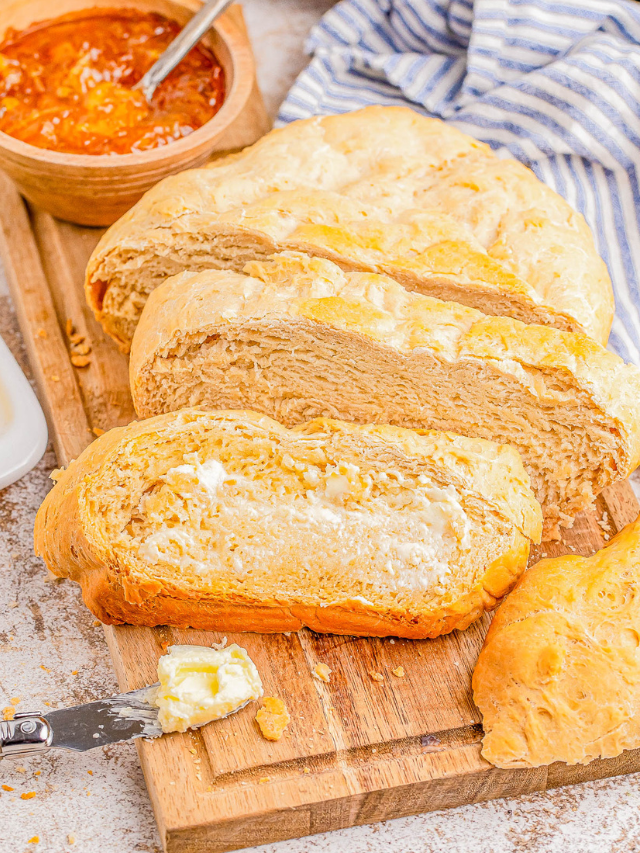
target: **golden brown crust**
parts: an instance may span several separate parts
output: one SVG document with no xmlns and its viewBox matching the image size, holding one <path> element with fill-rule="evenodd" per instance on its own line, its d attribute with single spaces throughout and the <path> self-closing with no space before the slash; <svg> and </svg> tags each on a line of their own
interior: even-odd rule
<svg viewBox="0 0 640 853">
<path fill-rule="evenodd" d="M 305 626 L 317 632 L 367 636 L 395 636 L 413 639 L 434 638 L 455 629 L 464 630 L 486 611 L 492 610 L 509 591 L 526 566 L 529 552 L 529 540 L 516 531 L 513 548 L 494 561 L 482 582 L 448 611 L 437 614 L 408 614 L 391 618 L 371 612 L 358 601 L 353 601 L 350 607 L 336 606 L 312 608 L 300 605 L 286 606 L 268 606 L 219 603 L 202 598 L 180 599 L 155 589 L 140 591 L 124 584 L 107 566 L 80 571 L 74 578 L 80 582 L 84 603 L 103 624 L 132 624 L 153 627 L 160 625 L 211 631 L 272 633 L 299 630 Z M 36 539 L 36 550 L 55 574 L 55 568 Z"/>
<path fill-rule="evenodd" d="M 103 622 L 111 624 L 170 625 L 211 630 L 287 631 L 307 626 L 318 631 L 379 636 L 429 637 L 469 625 L 506 593 L 526 566 L 530 539 L 539 537 L 541 517 L 516 453 L 490 443 L 434 433 L 417 434 L 388 427 L 362 427 L 327 421 L 314 421 L 291 432 L 267 418 L 247 412 L 208 413 L 191 410 L 133 423 L 128 427 L 112 430 L 95 441 L 60 477 L 36 516 L 35 549 L 54 574 L 80 582 L 87 607 Z M 101 494 L 102 478 L 125 447 L 136 454 L 141 440 L 152 442 L 145 445 L 147 458 L 151 453 L 150 446 L 179 448 L 181 437 L 204 423 L 212 429 L 224 422 L 264 428 L 275 434 L 297 433 L 310 434 L 317 430 L 335 430 L 348 436 L 376 436 L 420 464 L 421 457 L 432 462 L 448 478 L 448 470 L 478 500 L 486 501 L 511 525 L 511 540 L 482 571 L 472 586 L 443 606 L 414 612 L 390 612 L 354 598 L 347 606 L 313 606 L 280 601 L 265 589 L 262 602 L 247 603 L 176 583 L 166 584 L 137 564 L 125 565 L 102 536 L 96 513 Z"/>
<path fill-rule="evenodd" d="M 613 295 L 606 267 L 598 255 L 585 220 L 522 164 L 498 158 L 489 148 L 436 119 L 425 118 L 407 108 L 371 107 L 351 113 L 300 121 L 273 132 L 237 156 L 163 180 L 105 234 L 89 262 L 86 283 L 87 299 L 106 330 L 126 351 L 146 296 L 163 278 L 184 269 L 223 268 L 241 269 L 246 261 L 286 249 L 330 258 L 345 268 L 386 273 L 410 289 L 473 306 L 489 313 L 586 333 L 604 344 L 613 320 Z"/>
<path fill-rule="evenodd" d="M 596 758 L 610 758 L 640 746 L 640 599 L 640 519 L 624 528 L 608 545 L 591 557 L 569 556 L 542 560 L 526 572 L 494 617 L 473 676 L 474 699 L 484 717 L 483 757 L 500 768 L 534 767 L 558 761 L 585 764 Z"/>
</svg>

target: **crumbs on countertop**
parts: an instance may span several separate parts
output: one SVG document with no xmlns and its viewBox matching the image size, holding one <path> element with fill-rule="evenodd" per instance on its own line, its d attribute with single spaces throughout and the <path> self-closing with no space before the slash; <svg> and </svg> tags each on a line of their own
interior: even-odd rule
<svg viewBox="0 0 640 853">
<path fill-rule="evenodd" d="M 384 677 L 381 673 L 371 670 L 369 674 L 372 680 L 376 682 L 382 682 L 384 681 Z"/>
</svg>

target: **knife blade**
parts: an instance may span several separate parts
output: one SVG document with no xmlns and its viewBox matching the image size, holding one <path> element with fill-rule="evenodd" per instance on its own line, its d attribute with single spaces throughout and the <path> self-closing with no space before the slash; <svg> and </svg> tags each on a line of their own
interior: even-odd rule
<svg viewBox="0 0 640 853">
<path fill-rule="evenodd" d="M 147 702 L 149 690 L 160 685 L 156 684 L 148 687 L 100 700 L 72 707 L 59 709 L 43 714 L 39 712 L 17 713 L 12 721 L 0 721 L 0 758 L 37 752 L 50 748 L 84 751 L 105 745 L 140 737 L 153 738 L 163 734 L 158 718 L 158 709 Z"/>
<path fill-rule="evenodd" d="M 158 720 L 158 708 L 150 705 L 145 699 L 151 687 L 145 688 L 77 706 L 55 710 L 44 715 L 52 729 L 51 747 L 82 751 L 109 744 L 140 737 L 159 737 L 163 732 Z"/>
</svg>

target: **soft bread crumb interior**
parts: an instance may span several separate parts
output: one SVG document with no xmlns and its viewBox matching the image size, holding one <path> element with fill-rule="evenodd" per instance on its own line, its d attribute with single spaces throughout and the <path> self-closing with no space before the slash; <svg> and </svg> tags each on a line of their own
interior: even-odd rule
<svg viewBox="0 0 640 853">
<path fill-rule="evenodd" d="M 357 602 L 363 607 L 383 607 L 392 611 L 454 601 L 474 586 L 491 562 L 511 547 L 515 528 L 477 496 L 440 480 L 414 460 L 398 458 L 376 459 L 381 447 L 365 447 L 348 457 L 336 458 L 328 448 L 325 433 L 297 434 L 294 439 L 244 432 L 238 428 L 208 433 L 195 427 L 180 454 L 169 441 L 153 454 L 139 446 L 110 468 L 112 487 L 102 493 L 99 515 L 120 563 L 161 581 L 165 588 L 189 589 L 243 603 L 285 602 L 316 607 Z"/>
<path fill-rule="evenodd" d="M 587 395 L 561 374 L 512 363 L 513 376 L 485 361 L 469 359 L 453 364 L 424 349 L 407 356 L 372 346 L 364 350 L 360 340 L 302 320 L 252 322 L 228 330 L 222 327 L 206 338 L 184 339 L 171 355 L 157 355 L 144 372 L 146 406 L 151 413 L 195 406 L 211 409 L 249 408 L 266 414 L 289 426 L 317 417 L 330 417 L 361 423 L 385 423 L 408 428 L 429 428 L 484 438 L 515 447 L 522 456 L 537 497 L 544 509 L 547 535 L 557 535 L 557 522 L 566 524 L 616 478 L 620 460 L 619 434 L 613 420 L 605 415 Z"/>
<path fill-rule="evenodd" d="M 99 309 L 103 314 L 109 330 L 121 343 L 130 342 L 149 294 L 167 278 L 186 270 L 201 271 L 212 269 L 228 269 L 240 272 L 248 261 L 266 258 L 276 250 L 275 244 L 265 241 L 264 245 L 254 241 L 252 237 L 241 233 L 231 235 L 222 234 L 204 242 L 201 236 L 192 234 L 176 235 L 171 247 L 161 254 L 148 254 L 141 265 L 138 252 L 128 257 L 120 258 L 107 282 L 97 280 L 93 283 L 98 297 Z"/>
</svg>

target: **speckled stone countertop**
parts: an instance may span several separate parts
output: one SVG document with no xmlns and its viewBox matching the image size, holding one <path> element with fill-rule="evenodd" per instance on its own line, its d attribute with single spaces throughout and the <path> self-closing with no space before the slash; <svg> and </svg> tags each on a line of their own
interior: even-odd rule
<svg viewBox="0 0 640 853">
<path fill-rule="evenodd" d="M 46 571 L 32 552 L 32 529 L 35 512 L 50 486 L 48 475 L 56 462 L 50 450 L 35 470 L 20 482 L 0 493 L 0 709 L 12 704 L 19 709 L 51 708 L 93 700 L 117 691 L 102 630 L 84 607 L 75 584 L 48 580 Z M 512 800 L 502 800 L 260 847 L 263 853 L 523 853 L 627 853 L 640 850 L 640 800 L 639 775 L 575 786 Z M 29 760 L 0 762 L 0 853 L 137 853 L 160 853 L 161 847 L 134 745 L 122 744 L 83 754 L 53 753 Z M 244 5 L 258 61 L 259 78 L 272 116 L 297 72 L 303 67 L 302 40 L 309 27 L 330 4 L 330 0 L 245 0 Z M 13 309 L 3 279 L 0 274 L 0 332 L 25 369 L 26 361 Z"/>
</svg>

